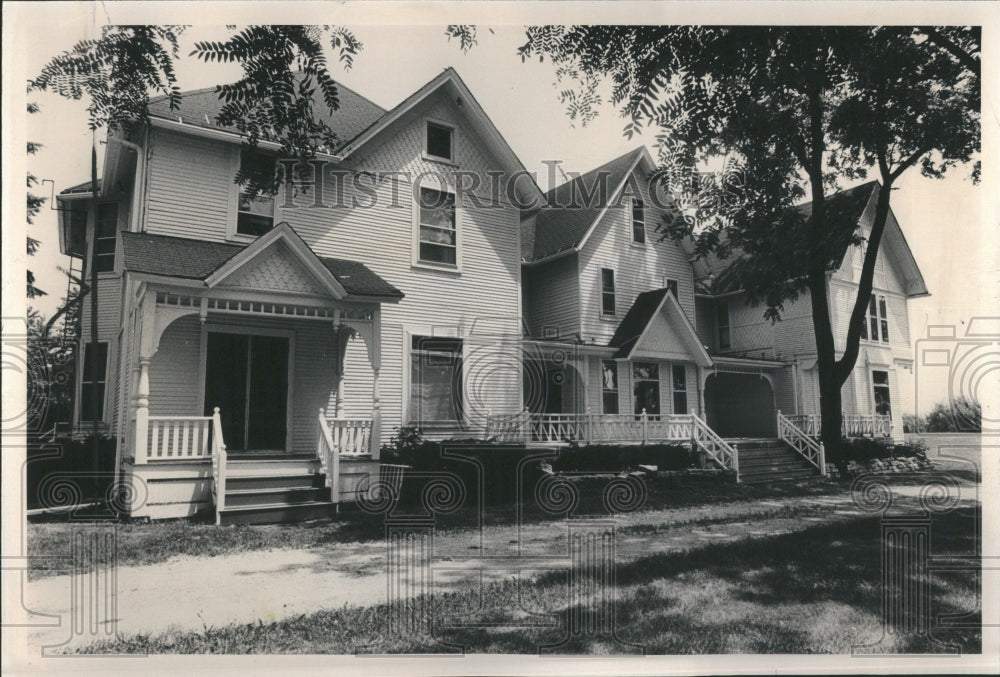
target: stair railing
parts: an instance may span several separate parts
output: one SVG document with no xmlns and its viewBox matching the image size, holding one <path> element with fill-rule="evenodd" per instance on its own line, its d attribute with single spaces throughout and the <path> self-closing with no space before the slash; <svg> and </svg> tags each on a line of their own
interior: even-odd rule
<svg viewBox="0 0 1000 677">
<path fill-rule="evenodd" d="M 227 454 L 223 434 L 220 411 L 219 407 L 215 407 L 213 412 L 212 421 L 212 470 L 213 476 L 212 491 L 216 514 L 215 521 L 216 525 L 221 524 L 221 515 L 225 508 Z"/>
<path fill-rule="evenodd" d="M 317 455 L 321 471 L 325 477 L 324 481 L 325 485 L 329 489 L 331 503 L 339 504 L 339 473 L 340 452 L 339 445 L 334 444 L 333 435 L 326 418 L 324 409 L 320 407 L 318 416 Z"/>
<path fill-rule="evenodd" d="M 737 445 L 731 444 L 725 440 L 709 427 L 707 423 L 697 415 L 696 411 L 692 410 L 691 415 L 691 438 L 696 447 L 704 452 L 717 464 L 724 469 L 732 469 L 736 474 L 736 481 L 739 482 L 739 462 Z"/>
<path fill-rule="evenodd" d="M 817 440 L 795 425 L 793 421 L 779 411 L 777 413 L 777 427 L 778 437 L 795 451 L 818 469 L 821 475 L 826 475 L 825 458 L 825 449 L 823 443 Z"/>
</svg>

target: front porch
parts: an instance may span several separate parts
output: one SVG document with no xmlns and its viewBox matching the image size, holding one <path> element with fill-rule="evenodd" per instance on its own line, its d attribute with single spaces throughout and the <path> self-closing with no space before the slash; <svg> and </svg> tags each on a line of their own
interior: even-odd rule
<svg viewBox="0 0 1000 677">
<path fill-rule="evenodd" d="M 217 524 L 238 512 L 248 521 L 278 521 L 288 512 L 313 517 L 355 497 L 359 483 L 378 472 L 381 431 L 380 373 L 381 365 L 381 301 L 390 299 L 352 294 L 340 284 L 329 264 L 324 264 L 287 229 L 280 226 L 209 273 L 202 284 L 144 276 L 136 281 L 129 330 L 123 337 L 121 391 L 118 402 L 121 425 L 119 456 L 133 517 L 180 517 L 214 509 Z M 352 376 L 366 383 L 345 398 L 345 368 L 350 363 Z"/>
</svg>

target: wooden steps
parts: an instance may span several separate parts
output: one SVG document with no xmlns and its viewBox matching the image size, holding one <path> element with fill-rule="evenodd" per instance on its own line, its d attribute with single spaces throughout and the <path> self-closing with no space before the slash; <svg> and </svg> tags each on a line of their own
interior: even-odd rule
<svg viewBox="0 0 1000 677">
<path fill-rule="evenodd" d="M 329 489 L 324 486 L 325 478 L 318 470 L 318 462 L 314 455 L 269 454 L 256 456 L 244 455 L 234 458 L 228 463 L 224 509 L 219 514 L 220 524 L 258 524 L 305 521 L 330 517 L 334 514 L 334 505 L 330 500 Z"/>
<path fill-rule="evenodd" d="M 727 441 L 738 446 L 740 477 L 741 482 L 753 484 L 800 481 L 820 476 L 818 469 L 779 439 L 736 439 Z"/>
</svg>

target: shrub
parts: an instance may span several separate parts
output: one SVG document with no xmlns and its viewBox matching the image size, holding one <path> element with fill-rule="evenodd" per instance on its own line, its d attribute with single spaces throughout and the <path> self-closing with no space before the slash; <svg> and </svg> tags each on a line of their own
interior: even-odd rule
<svg viewBox="0 0 1000 677">
<path fill-rule="evenodd" d="M 380 448 L 380 460 L 387 463 L 408 465 L 412 465 L 416 452 L 424 443 L 422 431 L 419 427 L 409 426 L 402 426 L 394 428 L 394 433 L 389 442 Z"/>
<path fill-rule="evenodd" d="M 925 432 L 981 432 L 982 411 L 980 403 L 960 397 L 948 402 L 936 404 L 931 412 L 927 415 Z"/>
<path fill-rule="evenodd" d="M 841 451 L 844 456 L 844 460 L 848 462 L 864 463 L 874 460 L 886 460 L 894 458 L 911 458 L 926 459 L 927 445 L 922 439 L 903 443 L 895 443 L 889 438 L 846 438 L 841 440 Z"/>
<path fill-rule="evenodd" d="M 679 470 L 695 466 L 695 456 L 688 447 L 681 445 L 653 444 L 640 446 L 604 445 L 570 446 L 562 450 L 553 466 L 554 470 L 566 472 L 619 472 L 642 465 L 654 465 L 659 470 Z"/>
<path fill-rule="evenodd" d="M 27 454 L 26 481 L 26 500 L 28 509 L 47 507 L 65 507 L 78 502 L 85 503 L 106 498 L 115 474 L 116 438 L 97 437 L 97 454 L 95 463 L 94 436 L 79 440 L 65 440 L 38 446 L 30 445 Z"/>
</svg>

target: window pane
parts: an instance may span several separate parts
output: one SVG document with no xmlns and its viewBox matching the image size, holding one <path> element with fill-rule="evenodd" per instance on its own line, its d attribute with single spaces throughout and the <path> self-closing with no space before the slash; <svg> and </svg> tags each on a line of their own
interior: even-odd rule
<svg viewBox="0 0 1000 677">
<path fill-rule="evenodd" d="M 674 414 L 684 414 L 688 412 L 687 397 L 686 392 L 674 391 Z"/>
<path fill-rule="evenodd" d="M 100 341 L 97 345 L 96 355 L 98 376 L 95 383 L 91 377 L 91 366 L 95 358 L 94 343 L 88 343 L 85 347 L 82 379 L 83 383 L 80 406 L 81 420 L 88 421 L 101 420 L 103 416 L 103 407 L 108 351 L 108 343 Z M 97 399 L 96 406 L 94 400 L 95 395 Z"/>
<path fill-rule="evenodd" d="M 460 339 L 453 339 L 418 336 L 412 337 L 410 402 L 411 406 L 411 418 L 417 421 L 458 420 L 461 409 L 461 395 L 462 343 Z"/>
<path fill-rule="evenodd" d="M 602 314 L 609 315 L 614 315 L 616 311 L 615 304 L 615 296 L 613 292 L 602 294 Z"/>
<path fill-rule="evenodd" d="M 237 232 L 241 234 L 256 236 L 262 235 L 268 232 L 273 226 L 273 217 L 249 214 L 241 212 L 238 216 Z"/>
<path fill-rule="evenodd" d="M 658 380 L 658 365 L 654 363 L 633 363 L 633 380 Z"/>
<path fill-rule="evenodd" d="M 113 252 L 111 255 L 98 255 L 96 265 L 97 272 L 113 272 L 115 259 Z"/>
<path fill-rule="evenodd" d="M 96 243 L 98 255 L 107 254 L 114 255 L 116 241 L 114 237 L 108 238 L 106 237 L 98 238 Z"/>
<path fill-rule="evenodd" d="M 654 381 L 637 381 L 634 385 L 635 414 L 640 414 L 644 411 L 650 415 L 658 415 L 660 412 L 659 393 L 658 382 Z"/>
<path fill-rule="evenodd" d="M 873 371 L 873 383 L 888 386 L 889 382 L 888 372 L 882 371 Z"/>
<path fill-rule="evenodd" d="M 448 159 L 452 159 L 452 130 L 446 127 L 432 123 L 427 123 L 427 153 L 432 156 L 444 158 Z"/>
<path fill-rule="evenodd" d="M 617 364 L 613 361 L 602 361 L 602 377 L 603 389 L 617 391 L 618 389 L 618 375 Z"/>
<path fill-rule="evenodd" d="M 241 194 L 240 199 L 239 211 L 256 215 L 273 217 L 274 211 L 274 202 L 273 198 L 267 197 L 259 197 L 252 200 L 245 194 Z"/>
<path fill-rule="evenodd" d="M 718 303 L 717 310 L 717 317 L 718 325 L 720 328 L 729 326 L 729 320 L 728 305 L 726 302 Z"/>
<path fill-rule="evenodd" d="M 881 322 L 881 342 L 889 342 L 888 331 L 888 325 L 887 320 L 883 319 Z"/>
<path fill-rule="evenodd" d="M 618 394 L 617 392 L 605 391 L 603 394 L 603 413 L 608 414 L 619 414 L 619 405 Z"/>
<path fill-rule="evenodd" d="M 682 365 L 675 365 L 672 367 L 673 385 L 673 389 L 676 391 L 686 391 L 686 368 Z"/>
<path fill-rule="evenodd" d="M 731 347 L 729 327 L 720 327 L 719 332 L 719 350 L 727 350 Z"/>
<path fill-rule="evenodd" d="M 118 202 L 112 202 L 110 203 L 103 203 L 98 205 L 97 228 L 97 237 L 114 237 L 117 229 Z"/>
<path fill-rule="evenodd" d="M 668 279 L 666 283 L 667 288 L 669 293 L 673 295 L 675 299 L 678 299 L 678 289 L 676 280 Z"/>
<path fill-rule="evenodd" d="M 455 246 L 456 242 L 456 234 L 454 230 L 446 230 L 425 226 L 421 226 L 420 231 L 420 241 L 425 242 Z"/>
<path fill-rule="evenodd" d="M 602 269 L 601 273 L 602 285 L 602 292 L 615 292 L 614 275 L 614 271 L 610 269 Z"/>
<path fill-rule="evenodd" d="M 861 324 L 861 328 L 860 339 L 868 339 L 867 321 L 863 320 Z"/>
<path fill-rule="evenodd" d="M 869 310 L 868 312 L 870 316 L 876 316 L 876 298 L 873 293 L 870 298 L 869 306 Z"/>
<path fill-rule="evenodd" d="M 872 340 L 878 340 L 878 318 L 872 315 L 869 319 L 870 324 L 871 336 Z"/>
<path fill-rule="evenodd" d="M 420 260 L 437 263 L 457 264 L 457 260 L 456 249 L 453 247 L 435 244 L 421 243 L 419 249 L 419 256 Z"/>
</svg>

